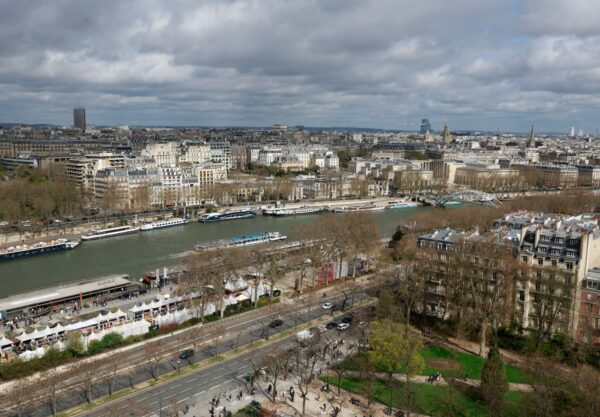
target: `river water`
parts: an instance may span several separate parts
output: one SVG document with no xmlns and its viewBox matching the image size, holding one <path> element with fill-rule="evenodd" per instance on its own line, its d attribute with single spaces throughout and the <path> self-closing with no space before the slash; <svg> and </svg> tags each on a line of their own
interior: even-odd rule
<svg viewBox="0 0 600 417">
<path fill-rule="evenodd" d="M 288 235 L 288 240 L 295 238 L 294 234 L 303 226 L 310 224 L 316 220 L 320 214 L 282 217 L 258 216 L 252 218 L 209 223 L 199 223 L 194 221 L 187 225 L 91 241 L 85 241 L 73 250 L 0 263 L 0 298 L 10 295 L 44 287 L 85 279 L 120 273 L 128 274 L 133 278 L 139 278 L 143 273 L 157 268 L 176 264 L 187 254 L 193 252 L 193 245 L 199 242 L 233 237 L 257 232 L 278 231 Z M 390 237 L 402 219 L 419 210 L 430 210 L 425 207 L 410 209 L 401 209 L 373 212 L 381 228 L 382 236 Z"/>
</svg>

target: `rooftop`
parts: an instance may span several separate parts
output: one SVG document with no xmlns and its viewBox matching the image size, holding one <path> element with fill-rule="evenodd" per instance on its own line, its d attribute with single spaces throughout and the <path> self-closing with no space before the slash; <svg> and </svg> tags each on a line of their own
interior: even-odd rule
<svg viewBox="0 0 600 417">
<path fill-rule="evenodd" d="M 119 275 L 113 275 L 94 280 L 77 282 L 66 285 L 57 286 L 15 295 L 0 300 L 0 311 L 7 311 L 21 308 L 25 308 L 29 305 L 67 298 L 74 297 L 81 294 L 127 285 L 133 283 L 128 279 L 129 275 L 121 274 Z"/>
</svg>

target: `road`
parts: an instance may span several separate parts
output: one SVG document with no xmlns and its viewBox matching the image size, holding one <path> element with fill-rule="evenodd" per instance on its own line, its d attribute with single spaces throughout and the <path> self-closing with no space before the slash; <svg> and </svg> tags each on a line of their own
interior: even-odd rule
<svg viewBox="0 0 600 417">
<path fill-rule="evenodd" d="M 295 326 L 309 321 L 309 312 L 304 303 L 285 305 L 285 311 L 274 311 L 266 307 L 226 319 L 226 332 L 218 347 L 214 342 L 202 344 L 196 354 L 196 362 L 215 356 L 217 347 L 220 354 L 251 343 L 265 337 L 265 331 L 269 322 L 280 315 L 284 322 L 280 327 L 268 330 L 272 334 L 295 328 Z M 200 392 L 225 381 L 231 381 L 247 372 L 249 365 L 248 358 L 257 352 L 259 356 L 262 348 L 216 364 L 209 367 L 196 370 L 182 378 L 186 383 L 180 386 L 186 386 L 185 390 L 176 390 L 172 388 L 179 379 L 160 384 L 133 396 L 134 401 L 141 400 L 146 405 L 164 401 L 162 394 L 166 387 L 165 400 L 172 399 L 172 394 L 188 396 Z M 178 364 L 176 360 L 177 352 L 188 347 L 183 343 L 180 335 L 169 335 L 163 339 L 164 343 L 162 348 L 167 357 L 159 362 L 159 375 L 176 370 L 178 366 L 182 368 L 191 364 L 191 358 Z M 73 379 L 70 386 L 57 400 L 59 413 L 85 403 L 85 389 L 76 385 Z M 310 320 L 331 313 L 320 308 L 323 302 L 332 302 L 340 306 L 344 298 L 343 294 L 316 299 L 310 313 Z M 152 378 L 152 362 L 146 365 L 134 368 L 133 379 L 136 385 Z M 124 365 L 148 361 L 148 353 L 143 349 L 130 349 L 126 354 Z M 39 417 L 51 415 L 51 410 L 48 402 L 37 405 L 26 414 L 31 417 Z M 108 395 L 108 382 L 99 382 L 92 385 L 92 398 L 98 398 Z M 208 342 L 216 336 L 216 330 L 220 321 L 205 325 L 206 332 L 201 338 Z M 129 387 L 129 375 L 120 375 L 115 382 L 115 391 Z M 101 408 L 83 415 L 88 416 L 100 416 L 115 415 L 112 409 Z M 368 298 L 368 293 L 358 290 L 354 297 L 356 303 Z M 143 399 L 149 390 L 154 400 L 148 402 Z M 169 394 L 169 390 L 175 391 Z"/>
</svg>

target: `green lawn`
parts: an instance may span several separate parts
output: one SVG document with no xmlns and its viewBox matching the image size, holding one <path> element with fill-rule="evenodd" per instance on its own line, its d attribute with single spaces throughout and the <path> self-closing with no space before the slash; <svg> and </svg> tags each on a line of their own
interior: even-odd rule
<svg viewBox="0 0 600 417">
<path fill-rule="evenodd" d="M 462 352 L 451 350 L 438 346 L 432 345 L 428 345 L 420 352 L 426 363 L 420 374 L 425 375 L 430 375 L 439 372 L 446 377 L 461 376 L 466 374 L 468 378 L 475 379 L 480 379 L 481 371 L 486 360 L 478 356 Z M 507 378 L 509 382 L 520 383 L 526 383 L 526 374 L 522 369 L 508 365 L 506 367 Z M 361 356 L 367 354 L 362 352 L 345 361 L 341 366 L 349 370 L 360 371 L 364 367 Z M 429 365 L 427 362 L 436 359 L 441 359 L 451 361 L 455 363 L 457 369 L 444 369 Z M 397 371 L 402 373 L 402 368 Z"/>
<path fill-rule="evenodd" d="M 464 391 L 447 386 L 428 384 L 410 384 L 413 392 L 412 411 L 433 416 L 451 415 L 458 417 L 479 417 L 487 414 L 485 408 L 477 401 L 477 391 L 473 388 L 469 388 Z M 389 405 L 390 399 L 390 391 L 386 383 L 380 380 L 362 380 L 357 378 L 343 377 L 340 386 L 345 390 L 359 394 L 367 398 L 371 397 L 375 401 Z M 523 415 L 522 405 L 526 395 L 520 392 L 510 391 L 506 397 L 506 407 L 504 417 L 519 417 Z M 392 404 L 394 408 L 405 409 L 406 400 L 404 383 L 394 381 L 393 386 Z M 322 377 L 325 382 L 328 378 L 331 385 L 337 385 L 337 377 Z"/>
</svg>

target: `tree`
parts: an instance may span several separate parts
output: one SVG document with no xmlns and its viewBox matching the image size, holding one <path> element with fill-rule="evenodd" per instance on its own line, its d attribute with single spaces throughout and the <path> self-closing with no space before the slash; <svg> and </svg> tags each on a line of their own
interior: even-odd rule
<svg viewBox="0 0 600 417">
<path fill-rule="evenodd" d="M 21 417 L 26 410 L 31 406 L 32 400 L 32 385 L 36 384 L 27 378 L 22 378 L 15 381 L 12 385 L 9 392 L 6 393 L 6 397 L 17 416 L 17 417 Z"/>
<path fill-rule="evenodd" d="M 480 392 L 483 402 L 487 408 L 490 417 L 502 415 L 506 393 L 508 392 L 509 386 L 506 376 L 506 372 L 502 358 L 497 346 L 493 346 L 488 353 L 488 357 L 482 369 L 481 376 Z"/>
<path fill-rule="evenodd" d="M 280 346 L 276 345 L 265 355 L 260 363 L 262 368 L 266 368 L 268 381 L 272 386 L 272 390 L 269 397 L 271 402 L 275 403 L 277 395 L 277 383 L 287 369 L 290 359 L 290 353 L 287 351 L 282 349 Z"/>
<path fill-rule="evenodd" d="M 375 217 L 372 213 L 366 212 L 352 212 L 345 215 L 343 219 L 343 228 L 346 232 L 346 242 L 349 252 L 353 255 L 354 263 L 353 267 L 352 278 L 356 277 L 356 262 L 360 254 L 364 255 L 368 258 L 371 253 L 376 249 L 381 237 L 380 230 Z"/>
<path fill-rule="evenodd" d="M 159 368 L 163 353 L 164 353 L 164 342 L 161 340 L 156 340 L 145 344 L 144 349 L 147 356 L 151 365 L 150 370 L 152 377 L 156 380 L 158 380 L 159 374 Z"/>
<path fill-rule="evenodd" d="M 196 325 L 196 326 L 190 328 L 184 335 L 184 342 L 191 343 L 193 351 L 192 360 L 192 364 L 195 364 L 196 360 L 196 354 L 198 346 L 202 343 L 202 340 L 205 335 L 205 330 L 204 326 L 200 326 Z"/>
<path fill-rule="evenodd" d="M 82 360 L 75 365 L 74 371 L 80 378 L 80 386 L 82 390 L 82 394 L 84 399 L 89 403 L 93 402 L 92 391 L 93 383 L 98 373 L 98 368 L 97 364 L 93 361 L 86 360 Z"/>
<path fill-rule="evenodd" d="M 110 353 L 106 358 L 106 363 L 104 366 L 105 375 L 104 377 L 107 383 L 109 393 L 109 397 L 113 395 L 116 381 L 118 374 L 121 370 L 125 362 L 124 359 L 125 359 L 121 354 L 117 353 Z"/>
<path fill-rule="evenodd" d="M 68 379 L 67 375 L 60 372 L 55 369 L 51 369 L 42 373 L 39 384 L 45 392 L 46 390 L 49 406 L 53 416 L 56 416 L 58 411 L 57 406 L 57 399 L 58 391 L 60 386 L 64 381 Z"/>
<path fill-rule="evenodd" d="M 392 382 L 394 373 L 400 370 L 405 373 L 406 383 L 405 382 L 407 411 L 410 417 L 412 391 L 410 387 L 410 380 L 411 376 L 419 372 L 424 366 L 424 361 L 420 354 L 423 347 L 422 337 L 413 330 L 406 331 L 404 324 L 400 324 L 388 319 L 371 322 L 371 328 L 370 343 L 372 350 L 373 360 L 387 373 L 388 377 L 387 383 L 390 390 L 389 405 L 390 412 L 393 403 L 394 389 Z"/>
<path fill-rule="evenodd" d="M 219 350 L 220 344 L 226 333 L 226 329 L 225 325 L 221 323 L 217 323 L 217 324 L 214 330 L 215 338 L 214 336 L 215 352 L 215 357 L 219 355 Z"/>
<path fill-rule="evenodd" d="M 303 347 L 299 346 L 296 350 L 297 358 L 298 362 L 296 379 L 296 383 L 302 399 L 302 409 L 301 416 L 304 417 L 306 414 L 306 403 L 311 384 L 315 377 L 315 365 L 319 362 L 320 356 L 319 354 L 321 346 L 320 340 L 317 338 L 313 338 L 315 339 L 310 341 L 308 346 Z"/>
</svg>

